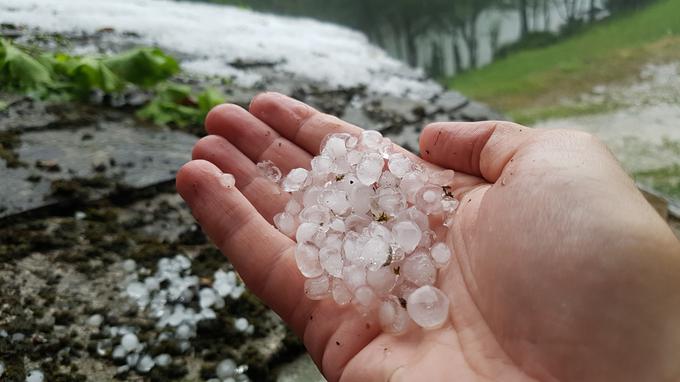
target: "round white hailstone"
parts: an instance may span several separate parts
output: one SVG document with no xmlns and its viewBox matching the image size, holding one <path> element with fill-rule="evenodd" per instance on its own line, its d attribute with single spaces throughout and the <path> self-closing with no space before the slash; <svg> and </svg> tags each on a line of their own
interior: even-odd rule
<svg viewBox="0 0 680 382">
<path fill-rule="evenodd" d="M 448 197 L 447 195 L 442 201 L 442 207 L 444 211 L 445 212 L 449 214 L 450 214 L 456 211 L 459 205 L 459 201 L 452 197 Z"/>
<path fill-rule="evenodd" d="M 298 227 L 297 226 L 296 221 L 294 216 L 286 212 L 282 212 L 274 216 L 273 219 L 274 225 L 285 235 L 289 237 L 294 236 Z"/>
<path fill-rule="evenodd" d="M 360 161 L 363 155 L 360 151 L 352 151 L 348 153 L 347 157 L 347 161 L 350 166 L 356 166 Z"/>
<path fill-rule="evenodd" d="M 190 348 L 191 347 L 191 343 L 188 341 L 184 340 L 179 342 L 179 348 L 182 353 L 183 353 L 187 352 Z"/>
<path fill-rule="evenodd" d="M 354 297 L 352 301 L 355 306 L 360 313 L 365 314 L 369 313 L 375 306 L 377 304 L 378 300 L 376 295 L 372 288 L 364 285 L 357 288 L 354 292 Z"/>
<path fill-rule="evenodd" d="M 451 252 L 449 248 L 444 243 L 440 242 L 433 245 L 431 249 L 431 256 L 437 268 L 445 267 L 449 262 L 451 258 Z"/>
<path fill-rule="evenodd" d="M 381 187 L 389 187 L 393 188 L 398 186 L 400 181 L 396 176 L 389 171 L 384 171 L 386 172 L 383 172 L 377 184 Z"/>
<path fill-rule="evenodd" d="M 298 268 L 305 277 L 312 278 L 320 276 L 323 272 L 323 268 L 321 266 L 319 258 L 319 253 L 317 248 L 308 244 L 298 244 L 295 256 Z"/>
<path fill-rule="evenodd" d="M 355 265 L 344 266 L 343 271 L 342 278 L 345 284 L 350 291 L 353 291 L 359 287 L 366 284 L 366 269 L 360 266 Z"/>
<path fill-rule="evenodd" d="M 366 130 L 362 132 L 360 143 L 363 146 L 371 150 L 377 150 L 382 142 L 384 137 L 379 132 L 371 130 Z"/>
<path fill-rule="evenodd" d="M 341 250 L 343 243 L 343 241 L 342 234 L 334 232 L 329 232 L 326 236 L 322 244 L 322 248 L 330 248 L 335 249 L 339 251 Z"/>
<path fill-rule="evenodd" d="M 327 225 L 325 226 L 320 226 L 312 238 L 312 244 L 318 248 L 321 247 L 326 240 L 327 238 L 328 229 L 329 229 Z"/>
<path fill-rule="evenodd" d="M 452 170 L 444 170 L 440 171 L 435 171 L 430 174 L 429 179 L 432 184 L 443 187 L 451 185 L 455 177 L 455 172 Z"/>
<path fill-rule="evenodd" d="M 135 271 L 136 269 L 136 264 L 135 260 L 131 259 L 126 259 L 128 260 L 123 261 L 122 266 L 125 271 L 130 273 Z"/>
<path fill-rule="evenodd" d="M 377 237 L 369 239 L 363 247 L 362 253 L 362 257 L 369 270 L 375 270 L 386 264 L 387 261 L 390 254 L 390 249 L 388 243 L 384 239 Z"/>
<path fill-rule="evenodd" d="M 199 291 L 199 304 L 201 308 L 208 308 L 214 305 L 217 299 L 218 295 L 213 288 L 204 288 Z"/>
<path fill-rule="evenodd" d="M 137 364 L 137 371 L 141 373 L 146 373 L 150 371 L 155 366 L 155 362 L 152 357 L 148 355 L 144 355 L 139 361 Z"/>
<path fill-rule="evenodd" d="M 312 242 L 315 234 L 319 231 L 319 224 L 306 222 L 299 225 L 297 229 L 296 235 L 296 239 L 297 243 L 303 243 Z"/>
<path fill-rule="evenodd" d="M 112 358 L 115 359 L 124 359 L 128 352 L 122 345 L 119 345 L 114 348 L 112 352 Z"/>
<path fill-rule="evenodd" d="M 408 173 L 402 178 L 399 184 L 400 189 L 406 195 L 408 203 L 414 203 L 416 194 L 425 184 L 427 180 L 427 176 L 424 172 L 416 170 Z"/>
<path fill-rule="evenodd" d="M 281 179 L 282 174 L 280 170 L 272 161 L 268 160 L 260 161 L 256 166 L 260 173 L 266 178 L 270 180 L 275 183 L 278 183 Z"/>
<path fill-rule="evenodd" d="M 322 275 L 318 277 L 306 279 L 304 285 L 304 291 L 307 297 L 313 300 L 320 300 L 327 297 L 330 291 L 330 281 L 327 275 Z"/>
<path fill-rule="evenodd" d="M 391 230 L 385 226 L 377 222 L 372 221 L 367 228 L 368 235 L 372 237 L 381 239 L 385 242 L 389 243 L 393 239 Z"/>
<path fill-rule="evenodd" d="M 192 331 L 190 326 L 186 324 L 182 324 L 177 327 L 176 332 L 176 337 L 184 340 L 188 339 L 192 337 Z"/>
<path fill-rule="evenodd" d="M 341 279 L 333 279 L 332 286 L 332 296 L 337 305 L 344 305 L 350 302 L 353 296 L 351 292 L 344 283 Z"/>
<path fill-rule="evenodd" d="M 341 158 L 347 154 L 347 149 L 345 144 L 345 140 L 344 140 L 339 137 L 334 136 L 330 136 L 326 141 L 323 149 L 322 154 L 330 157 L 331 158 Z"/>
<path fill-rule="evenodd" d="M 183 255 L 176 255 L 173 259 L 174 261 L 181 270 L 187 270 L 191 268 L 191 260 L 185 256 Z"/>
<path fill-rule="evenodd" d="M 378 150 L 384 159 L 388 159 L 392 153 L 394 149 L 393 145 L 390 139 L 388 138 L 383 138 L 383 140 L 379 146 Z"/>
<path fill-rule="evenodd" d="M 323 190 L 320 195 L 320 200 L 324 206 L 328 207 L 335 215 L 343 215 L 347 213 L 350 209 L 352 207 L 350 203 L 349 198 L 346 192 L 337 190 Z"/>
<path fill-rule="evenodd" d="M 390 156 L 388 163 L 388 168 L 396 177 L 401 178 L 409 172 L 412 168 L 412 161 L 404 154 L 398 153 Z"/>
<path fill-rule="evenodd" d="M 154 291 L 159 289 L 160 287 L 160 281 L 158 278 L 154 277 L 147 277 L 144 281 L 144 283 L 149 291 Z"/>
<path fill-rule="evenodd" d="M 121 346 L 128 352 L 130 352 L 136 349 L 140 344 L 140 343 L 136 335 L 132 333 L 127 333 L 122 337 L 121 342 Z"/>
<path fill-rule="evenodd" d="M 421 231 L 425 231 L 429 229 L 429 222 L 428 217 L 414 206 L 402 211 L 397 215 L 396 220 L 402 221 L 406 220 L 407 221 L 411 221 L 417 224 Z"/>
<path fill-rule="evenodd" d="M 337 277 L 342 277 L 342 271 L 344 266 L 342 256 L 339 249 L 331 247 L 323 247 L 319 252 L 319 258 L 322 268 L 332 276 Z"/>
<path fill-rule="evenodd" d="M 288 192 L 292 192 L 300 190 L 308 179 L 308 170 L 301 168 L 294 169 L 283 179 L 282 186 L 283 191 Z"/>
<path fill-rule="evenodd" d="M 296 200 L 292 198 L 287 202 L 287 203 L 285 207 L 285 212 L 289 214 L 294 216 L 299 214 L 300 213 L 302 209 L 302 205 Z"/>
<path fill-rule="evenodd" d="M 329 225 L 330 229 L 331 229 L 337 232 L 345 232 L 346 230 L 345 222 L 342 219 L 336 218 L 331 221 Z"/>
<path fill-rule="evenodd" d="M 211 319 L 215 319 L 217 316 L 216 312 L 212 309 L 208 308 L 207 309 L 203 309 L 200 311 L 200 315 L 202 318 L 203 319 L 209 320 Z"/>
<path fill-rule="evenodd" d="M 248 319 L 241 317 L 234 320 L 234 328 L 239 331 L 242 332 L 246 331 L 249 325 Z"/>
<path fill-rule="evenodd" d="M 237 365 L 233 360 L 229 359 L 225 359 L 219 363 L 216 368 L 215 372 L 218 378 L 223 379 L 229 378 L 230 377 L 234 377 Z"/>
<path fill-rule="evenodd" d="M 113 345 L 111 340 L 110 339 L 106 339 L 104 340 L 98 341 L 96 345 L 96 351 L 99 356 L 107 356 L 112 350 Z"/>
<path fill-rule="evenodd" d="M 323 190 L 323 188 L 315 186 L 312 186 L 304 192 L 302 199 L 302 203 L 304 207 L 307 207 L 318 204 L 318 200 L 320 195 Z"/>
<path fill-rule="evenodd" d="M 393 225 L 392 232 L 393 236 L 397 244 L 407 253 L 413 252 L 420 242 L 422 237 L 422 233 L 419 227 L 414 222 L 408 221 L 403 221 Z"/>
<path fill-rule="evenodd" d="M 431 214 L 439 212 L 442 210 L 442 203 L 441 203 L 443 191 L 441 187 L 433 186 L 424 186 L 417 192 L 415 202 L 416 207 L 422 211 L 427 214 Z"/>
<path fill-rule="evenodd" d="M 404 333 L 408 328 L 410 322 L 410 318 L 406 310 L 402 305 L 397 297 L 392 295 L 381 302 L 378 312 L 379 321 L 383 330 L 388 333 L 399 334 Z"/>
<path fill-rule="evenodd" d="M 104 317 L 100 314 L 94 314 L 87 319 L 87 325 L 94 327 L 98 327 L 103 323 L 104 319 Z"/>
<path fill-rule="evenodd" d="M 225 297 L 231 293 L 235 285 L 227 280 L 223 279 L 218 279 L 216 278 L 213 284 L 213 287 L 221 297 Z"/>
<path fill-rule="evenodd" d="M 318 225 L 323 224 L 328 224 L 331 218 L 331 211 L 328 207 L 320 205 L 313 205 L 304 208 L 299 215 L 300 221 L 304 223 L 313 223 Z"/>
<path fill-rule="evenodd" d="M 370 197 L 374 192 L 371 188 L 367 186 L 360 185 L 350 191 L 348 200 L 352 208 L 353 214 L 364 214 L 368 212 L 371 208 L 372 197 Z"/>
<path fill-rule="evenodd" d="M 134 368 L 137 364 L 139 361 L 140 357 L 139 353 L 129 353 L 126 358 L 126 362 L 129 367 Z"/>
<path fill-rule="evenodd" d="M 407 300 L 407 311 L 412 320 L 420 326 L 427 329 L 432 329 L 440 327 L 447 319 L 449 314 L 449 299 L 442 291 L 434 287 L 429 286 L 423 286 L 411 293 Z"/>
<path fill-rule="evenodd" d="M 26 377 L 26 382 L 43 382 L 45 378 L 43 372 L 39 370 L 30 370 Z"/>
<path fill-rule="evenodd" d="M 354 234 L 366 228 L 373 220 L 365 216 L 364 216 L 354 214 L 347 217 L 345 221 L 346 230 L 347 232 L 347 236 Z"/>
<path fill-rule="evenodd" d="M 317 175 L 326 175 L 332 172 L 333 160 L 326 156 L 318 156 L 313 158 L 311 162 L 312 174 Z"/>
<path fill-rule="evenodd" d="M 364 185 L 369 186 L 378 181 L 382 173 L 384 165 L 384 160 L 381 155 L 374 153 L 368 153 L 363 156 L 356 169 L 356 174 L 359 181 Z"/>
<path fill-rule="evenodd" d="M 149 292 L 145 284 L 140 282 L 133 282 L 127 285 L 126 291 L 128 296 L 136 300 L 146 300 L 149 296 Z"/>
<path fill-rule="evenodd" d="M 164 367 L 169 366 L 172 361 L 172 357 L 168 354 L 164 353 L 155 357 L 154 360 L 155 364 L 159 366 L 160 367 Z"/>
<path fill-rule="evenodd" d="M 409 256 L 404 260 L 399 273 L 407 280 L 418 286 L 433 285 L 436 280 L 436 268 L 433 262 L 424 250 L 417 250 L 414 254 Z"/>
<path fill-rule="evenodd" d="M 421 240 L 418 245 L 418 247 L 426 248 L 430 248 L 437 237 L 436 233 L 433 231 L 428 229 L 428 230 L 423 231 Z"/>
<path fill-rule="evenodd" d="M 384 266 L 374 271 L 367 271 L 366 275 L 366 279 L 367 285 L 371 287 L 378 295 L 384 295 L 389 293 L 396 284 L 397 276 L 394 272 L 392 268 L 388 266 Z"/>
<path fill-rule="evenodd" d="M 349 172 L 352 168 L 345 158 L 336 158 L 333 162 L 332 172 L 341 178 L 345 174 Z"/>
<path fill-rule="evenodd" d="M 334 159 L 333 163 L 332 172 L 335 176 L 335 182 L 341 181 L 347 173 L 349 173 L 352 169 L 352 167 L 345 157 L 339 158 Z"/>
<path fill-rule="evenodd" d="M 389 188 L 380 188 L 377 193 L 374 197 L 374 201 L 377 201 L 377 206 L 379 210 L 390 215 L 394 215 L 404 208 L 406 205 L 406 201 L 404 195 L 396 189 L 387 187 Z"/>
<path fill-rule="evenodd" d="M 228 173 L 224 173 L 219 176 L 219 180 L 221 185 L 226 188 L 229 189 L 233 188 L 235 185 L 235 179 L 233 175 Z"/>
</svg>

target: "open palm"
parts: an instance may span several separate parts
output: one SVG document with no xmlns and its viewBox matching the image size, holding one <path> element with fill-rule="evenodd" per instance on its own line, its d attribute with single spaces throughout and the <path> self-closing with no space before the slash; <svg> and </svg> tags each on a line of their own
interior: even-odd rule
<svg viewBox="0 0 680 382">
<path fill-rule="evenodd" d="M 401 336 L 382 334 L 376 320 L 360 316 L 350 307 L 339 307 L 332 301 L 311 301 L 303 294 L 303 279 L 294 262 L 295 243 L 271 226 L 272 217 L 282 210 L 289 196 L 258 172 L 255 163 L 271 159 L 284 173 L 296 167 L 308 167 L 326 134 L 337 132 L 359 133 L 361 129 L 279 94 L 267 93 L 255 97 L 248 111 L 234 105 L 221 105 L 212 111 L 205 122 L 208 135 L 195 145 L 193 159 L 177 174 L 177 188 L 208 235 L 230 260 L 251 290 L 277 312 L 303 340 L 312 357 L 329 381 L 447 381 L 490 380 L 516 381 L 625 380 L 677 380 L 680 376 L 677 360 L 680 355 L 680 245 L 604 147 L 588 135 L 575 132 L 531 130 L 512 123 L 443 123 L 427 126 L 421 138 L 422 164 L 450 168 L 458 172 L 453 192 L 462 199 L 448 241 L 455 255 L 451 264 L 439 274 L 440 286 L 451 299 L 451 320 L 445 327 L 430 331 L 414 329 Z M 237 187 L 227 190 L 220 181 L 223 171 L 234 175 Z"/>
</svg>

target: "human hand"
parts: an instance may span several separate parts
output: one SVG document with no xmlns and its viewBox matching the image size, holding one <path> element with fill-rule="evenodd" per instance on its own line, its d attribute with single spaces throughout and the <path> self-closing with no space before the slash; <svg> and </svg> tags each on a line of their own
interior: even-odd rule
<svg viewBox="0 0 680 382">
<path fill-rule="evenodd" d="M 312 301 L 304 296 L 303 281 L 294 260 L 294 242 L 280 233 L 270 224 L 274 215 L 282 210 L 290 195 L 277 192 L 278 187 L 258 173 L 254 163 L 271 159 L 285 174 L 294 167 L 307 167 L 325 135 L 335 132 L 358 133 L 362 130 L 279 94 L 266 93 L 254 98 L 249 112 L 235 105 L 222 105 L 212 110 L 206 121 L 207 136 L 195 145 L 193 159 L 177 174 L 177 187 L 206 233 L 229 258 L 250 289 L 278 313 L 300 335 L 312 357 L 329 381 L 439 381 L 489 379 L 494 380 L 674 380 L 680 377 L 677 361 L 680 349 L 680 247 L 670 231 L 646 202 L 604 146 L 588 135 L 573 131 L 529 129 L 507 122 L 439 123 L 426 127 L 420 141 L 424 160 L 458 171 L 452 190 L 462 200 L 448 242 L 454 253 L 453 261 L 438 277 L 441 289 L 451 298 L 450 323 L 431 332 L 418 329 L 399 336 L 381 333 L 377 321 L 328 300 Z M 234 174 L 237 188 L 225 189 L 220 180 L 223 172 Z"/>
</svg>

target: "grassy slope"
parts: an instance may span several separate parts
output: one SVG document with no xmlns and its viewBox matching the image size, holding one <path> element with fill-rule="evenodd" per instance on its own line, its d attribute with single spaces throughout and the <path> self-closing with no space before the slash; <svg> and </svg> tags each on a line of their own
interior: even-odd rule
<svg viewBox="0 0 680 382">
<path fill-rule="evenodd" d="M 543 117 L 564 115 L 595 110 L 571 110 L 559 107 L 559 100 L 565 97 L 574 96 L 591 89 L 594 84 L 613 82 L 637 74 L 644 63 L 652 61 L 663 61 L 680 58 L 680 0 L 661 0 L 644 10 L 618 17 L 598 24 L 579 34 L 549 47 L 517 53 L 480 69 L 457 76 L 449 81 L 450 86 L 473 98 L 486 102 L 524 122 Z"/>
</svg>

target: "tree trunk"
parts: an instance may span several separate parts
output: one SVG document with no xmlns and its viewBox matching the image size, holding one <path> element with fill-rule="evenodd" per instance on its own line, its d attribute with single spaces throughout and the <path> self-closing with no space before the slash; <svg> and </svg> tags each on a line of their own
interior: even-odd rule
<svg viewBox="0 0 680 382">
<path fill-rule="evenodd" d="M 543 0 L 543 9 L 544 27 L 544 31 L 549 31 L 550 27 L 550 5 L 548 0 Z"/>
<path fill-rule="evenodd" d="M 473 14 L 465 27 L 462 28 L 462 36 L 468 51 L 469 61 L 468 68 L 472 69 L 477 67 L 477 42 L 476 38 L 477 36 L 476 29 L 477 15 Z"/>
<path fill-rule="evenodd" d="M 464 71 L 464 69 L 462 65 L 460 52 L 458 44 L 458 40 L 454 34 L 454 37 L 452 43 L 452 56 L 453 60 L 454 72 L 456 74 L 460 73 Z"/>
<path fill-rule="evenodd" d="M 527 5 L 527 0 L 520 0 L 519 2 L 520 22 L 521 28 L 521 32 L 520 36 L 523 37 L 527 35 L 529 30 L 528 26 Z"/>
<path fill-rule="evenodd" d="M 590 0 L 589 17 L 589 22 L 591 23 L 595 21 L 595 15 L 596 11 L 595 0 Z"/>
</svg>

